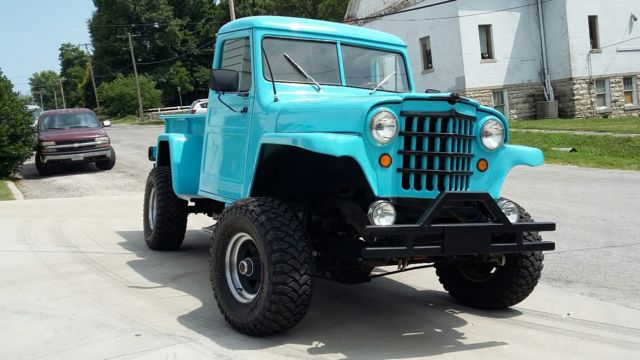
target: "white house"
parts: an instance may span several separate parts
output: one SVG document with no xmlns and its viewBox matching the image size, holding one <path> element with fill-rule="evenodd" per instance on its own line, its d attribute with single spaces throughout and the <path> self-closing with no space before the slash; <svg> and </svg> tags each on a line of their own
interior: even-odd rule
<svg viewBox="0 0 640 360">
<path fill-rule="evenodd" d="M 513 118 L 532 118 L 536 116 L 536 102 L 554 99 L 559 102 L 559 114 L 564 117 L 580 117 L 604 115 L 620 116 L 640 114 L 639 98 L 640 52 L 640 0 L 461 0 L 444 3 L 440 0 L 351 0 L 344 20 L 355 24 L 392 33 L 402 38 L 408 45 L 411 66 L 417 90 L 435 89 L 446 91 L 455 91 L 497 108 Z"/>
</svg>

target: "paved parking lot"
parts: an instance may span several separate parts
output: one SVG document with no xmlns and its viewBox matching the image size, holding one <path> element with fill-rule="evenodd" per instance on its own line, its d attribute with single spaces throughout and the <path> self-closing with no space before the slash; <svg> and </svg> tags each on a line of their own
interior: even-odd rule
<svg viewBox="0 0 640 360">
<path fill-rule="evenodd" d="M 557 241 L 558 250 L 547 255 L 541 284 L 528 299 L 509 311 L 481 312 L 458 305 L 443 292 L 431 269 L 408 272 L 354 287 L 317 280 L 311 310 L 301 324 L 286 334 L 259 340 L 232 332 L 218 313 L 208 282 L 208 235 L 199 229 L 212 223 L 204 216 L 190 216 L 190 228 L 183 250 L 173 253 L 149 252 L 142 237 L 142 192 L 150 164 L 146 159 L 146 150 L 161 127 L 114 127 L 110 131 L 119 158 L 115 168 L 105 173 L 88 165 L 47 179 L 38 177 L 27 163 L 20 187 L 28 200 L 0 203 L 0 309 L 4 315 L 0 327 L 0 358 L 23 359 L 56 358 L 180 358 L 295 358 L 364 359 L 417 358 L 438 355 L 449 358 L 600 358 L 631 359 L 640 357 L 640 285 L 636 279 L 640 269 L 640 221 L 640 173 L 550 166 L 516 169 L 505 185 L 505 194 L 523 205 L 538 219 L 558 222 L 558 232 L 546 234 L 546 239 Z"/>
</svg>

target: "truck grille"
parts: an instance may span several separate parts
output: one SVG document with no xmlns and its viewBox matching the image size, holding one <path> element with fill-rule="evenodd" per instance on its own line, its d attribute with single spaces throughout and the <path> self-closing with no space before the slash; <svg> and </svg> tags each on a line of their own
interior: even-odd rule
<svg viewBox="0 0 640 360">
<path fill-rule="evenodd" d="M 474 136 L 473 131 L 474 117 L 461 114 L 455 111 L 439 113 L 431 112 L 402 111 L 401 114 L 403 127 L 400 132 L 402 148 L 398 152 L 402 159 L 402 166 L 396 170 L 402 175 L 402 186 L 404 190 L 445 191 L 466 191 L 469 187 L 469 178 L 472 173 L 471 168 L 472 148 Z"/>
</svg>

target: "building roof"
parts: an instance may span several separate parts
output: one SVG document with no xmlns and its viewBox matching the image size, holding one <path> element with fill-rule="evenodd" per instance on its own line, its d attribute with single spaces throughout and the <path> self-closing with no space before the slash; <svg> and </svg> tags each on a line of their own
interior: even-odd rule
<svg viewBox="0 0 640 360">
<path fill-rule="evenodd" d="M 219 33 L 223 33 L 252 28 L 270 29 L 274 30 L 313 34 L 325 34 L 328 36 L 350 39 L 348 38 L 382 43 L 399 46 L 405 46 L 405 43 L 399 37 L 384 32 L 351 25 L 325 21 L 300 18 L 272 16 L 256 16 L 241 18 L 226 24 L 220 28 Z"/>
</svg>

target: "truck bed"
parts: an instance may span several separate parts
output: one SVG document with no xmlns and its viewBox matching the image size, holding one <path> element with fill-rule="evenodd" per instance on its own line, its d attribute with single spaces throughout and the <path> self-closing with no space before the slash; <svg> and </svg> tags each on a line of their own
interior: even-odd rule
<svg viewBox="0 0 640 360">
<path fill-rule="evenodd" d="M 203 136 L 204 134 L 204 128 L 207 114 L 178 114 L 176 115 L 163 115 L 159 117 L 165 121 L 165 133 L 176 133 L 189 134 Z"/>
</svg>

